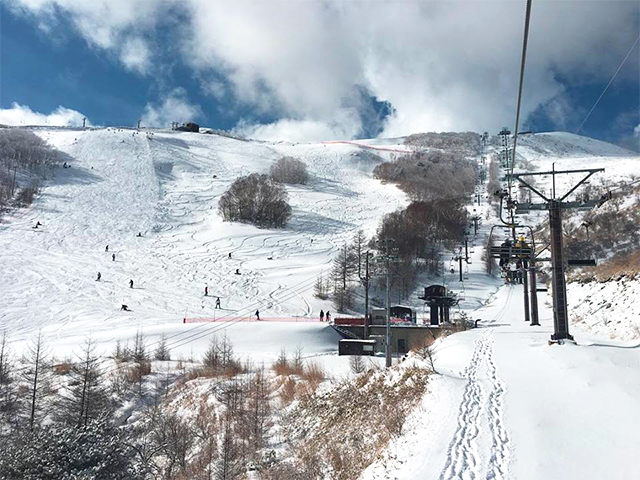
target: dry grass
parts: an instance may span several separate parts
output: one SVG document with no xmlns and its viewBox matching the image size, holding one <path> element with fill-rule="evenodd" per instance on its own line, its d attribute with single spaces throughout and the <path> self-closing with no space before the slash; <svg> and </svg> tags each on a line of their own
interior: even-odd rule
<svg viewBox="0 0 640 480">
<path fill-rule="evenodd" d="M 142 361 L 144 362 L 137 363 L 132 366 L 128 368 L 126 375 L 127 381 L 132 384 L 140 382 L 143 377 L 151 373 L 151 363 L 147 361 Z"/>
<path fill-rule="evenodd" d="M 417 367 L 401 368 L 399 377 L 391 383 L 389 375 L 397 375 L 397 371 L 371 371 L 344 382 L 328 392 L 321 394 L 307 394 L 299 398 L 300 402 L 291 415 L 285 428 L 288 437 L 292 439 L 292 451 L 297 453 L 291 461 L 296 468 L 287 470 L 280 464 L 276 467 L 283 479 L 303 478 L 294 475 L 291 470 L 304 471 L 308 479 L 327 478 L 338 480 L 349 480 L 358 478 L 363 470 L 374 461 L 390 440 L 400 434 L 407 416 L 425 392 L 430 371 Z M 286 381 L 280 390 L 289 388 Z M 270 471 L 265 478 L 273 478 Z"/>
<path fill-rule="evenodd" d="M 62 362 L 57 364 L 53 364 L 53 373 L 56 375 L 66 375 L 70 373 L 72 365 L 71 364 L 70 360 L 67 359 Z"/>
<path fill-rule="evenodd" d="M 640 249 L 631 253 L 616 255 L 603 264 L 599 265 L 573 277 L 569 280 L 576 281 L 583 283 L 593 281 L 602 282 L 606 282 L 612 280 L 618 280 L 622 278 L 635 278 L 640 276 Z"/>
</svg>

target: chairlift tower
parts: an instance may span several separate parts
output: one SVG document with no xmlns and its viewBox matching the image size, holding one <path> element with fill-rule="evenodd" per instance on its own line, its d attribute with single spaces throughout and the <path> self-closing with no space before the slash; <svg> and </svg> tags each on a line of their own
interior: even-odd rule
<svg viewBox="0 0 640 480">
<path fill-rule="evenodd" d="M 596 173 L 604 171 L 604 168 L 555 171 L 555 163 L 551 172 L 512 173 L 512 178 L 516 179 L 544 201 L 540 203 L 521 203 L 516 205 L 516 213 L 526 213 L 532 210 L 547 210 L 549 214 L 550 236 L 550 245 L 552 269 L 553 302 L 554 320 L 554 333 L 550 339 L 555 340 L 573 339 L 569 332 L 569 323 L 567 303 L 565 269 L 567 264 L 588 266 L 596 263 L 590 259 L 570 259 L 565 261 L 563 249 L 562 219 L 561 214 L 563 209 L 590 209 L 603 203 L 612 197 L 610 191 L 598 200 L 574 201 L 567 201 L 568 197 L 581 185 L 585 183 L 590 177 Z M 555 175 L 586 173 L 585 177 L 574 185 L 569 191 L 560 198 L 556 198 Z M 546 196 L 521 177 L 538 176 L 541 175 L 552 175 L 552 189 L 550 198 Z"/>
</svg>

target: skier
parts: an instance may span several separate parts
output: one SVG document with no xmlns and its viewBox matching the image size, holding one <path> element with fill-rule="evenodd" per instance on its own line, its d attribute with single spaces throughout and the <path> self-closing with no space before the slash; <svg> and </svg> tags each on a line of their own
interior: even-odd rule
<svg viewBox="0 0 640 480">
<path fill-rule="evenodd" d="M 207 296 L 208 296 L 208 286 L 205 286 L 204 291 L 204 295 Z"/>
<path fill-rule="evenodd" d="M 240 274 L 239 269 L 236 269 L 235 274 L 237 275 L 241 275 L 241 272 Z"/>
<path fill-rule="evenodd" d="M 105 250 L 105 252 L 108 252 L 109 250 L 109 245 L 106 245 Z"/>
<path fill-rule="evenodd" d="M 97 275 L 96 281 L 100 281 L 101 279 L 101 274 L 99 271 Z"/>
<path fill-rule="evenodd" d="M 132 290 L 133 288 L 134 283 L 132 279 L 131 278 L 129 282 L 129 286 Z"/>
<path fill-rule="evenodd" d="M 215 308 L 217 309 L 221 309 L 221 302 L 219 297 L 216 298 Z"/>
<path fill-rule="evenodd" d="M 36 227 L 41 226 L 43 225 L 38 221 L 37 220 Z"/>
<path fill-rule="evenodd" d="M 140 231 L 137 235 L 137 237 L 142 237 L 142 235 Z"/>
<path fill-rule="evenodd" d="M 321 308 L 320 313 L 320 321 L 323 322 L 324 320 L 324 312 Z"/>
<path fill-rule="evenodd" d="M 130 310 L 126 304 L 122 304 L 121 309 L 121 311 L 130 311 Z"/>
<path fill-rule="evenodd" d="M 330 322 L 331 318 L 330 312 L 328 310 L 325 315 L 325 318 L 327 322 Z"/>
<path fill-rule="evenodd" d="M 112 261 L 115 261 L 115 257 L 116 257 L 114 252 L 112 255 Z"/>
<path fill-rule="evenodd" d="M 232 254 L 230 251 L 228 254 L 228 258 L 231 259 L 232 258 Z"/>
<path fill-rule="evenodd" d="M 258 320 L 260 320 L 259 311 L 260 310 L 256 310 L 255 314 L 256 318 L 256 320 L 260 321 Z"/>
</svg>

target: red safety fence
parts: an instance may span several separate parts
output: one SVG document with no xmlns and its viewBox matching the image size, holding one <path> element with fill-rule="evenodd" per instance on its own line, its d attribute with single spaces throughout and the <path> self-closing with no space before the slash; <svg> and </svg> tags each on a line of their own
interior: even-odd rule
<svg viewBox="0 0 640 480">
<path fill-rule="evenodd" d="M 408 150 L 387 147 L 375 146 L 368 145 L 350 141 L 325 141 L 321 143 L 330 144 L 345 144 L 360 147 L 365 149 L 386 151 L 409 154 L 415 151 L 407 149 Z"/>
<path fill-rule="evenodd" d="M 221 323 L 236 322 L 279 322 L 302 323 L 311 323 L 315 322 L 320 323 L 320 319 L 316 317 L 261 317 L 258 321 L 255 316 L 248 316 L 238 317 L 226 316 L 218 318 L 208 317 L 201 317 L 183 318 L 183 323 L 206 323 L 217 322 Z"/>
</svg>

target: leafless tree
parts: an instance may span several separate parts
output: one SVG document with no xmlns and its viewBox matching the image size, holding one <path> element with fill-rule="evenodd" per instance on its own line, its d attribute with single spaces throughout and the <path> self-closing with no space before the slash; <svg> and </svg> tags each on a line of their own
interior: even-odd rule
<svg viewBox="0 0 640 480">
<path fill-rule="evenodd" d="M 219 203 L 219 212 L 225 221 L 234 221 L 251 223 L 260 227 L 284 227 L 291 216 L 292 210 L 288 203 L 288 194 L 282 185 L 272 181 L 267 175 L 252 174 L 247 176 L 238 178 L 221 197 Z"/>
<path fill-rule="evenodd" d="M 270 174 L 272 179 L 277 182 L 291 184 L 303 184 L 307 183 L 309 176 L 307 170 L 306 164 L 296 158 L 284 156 L 277 160 L 270 168 Z"/>
</svg>

